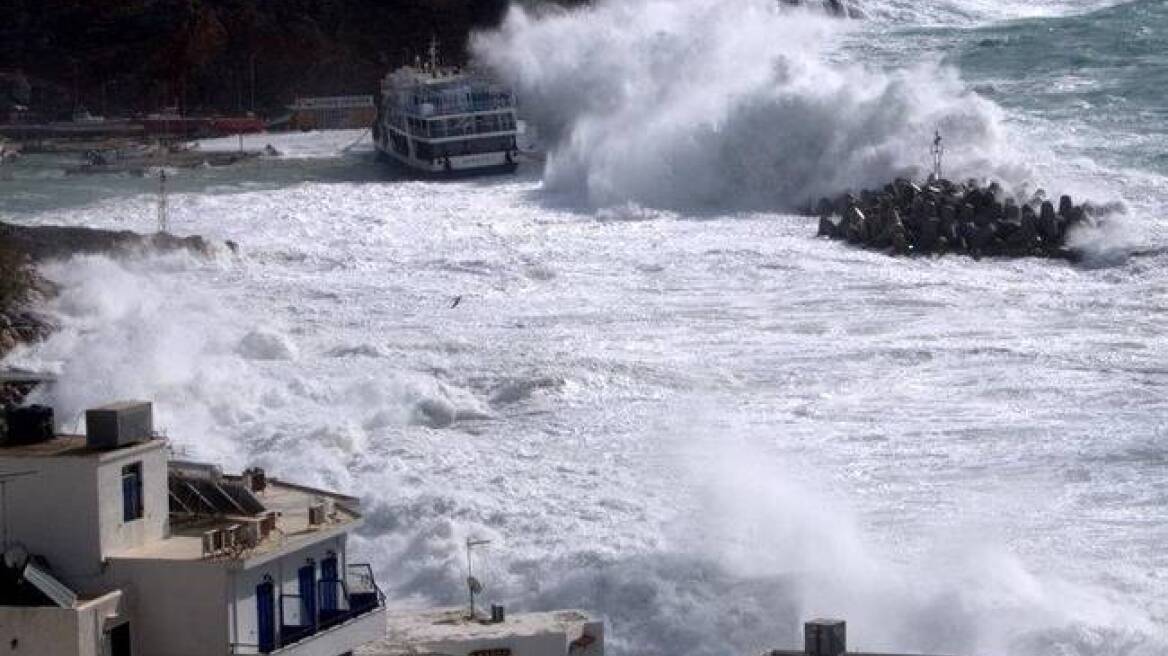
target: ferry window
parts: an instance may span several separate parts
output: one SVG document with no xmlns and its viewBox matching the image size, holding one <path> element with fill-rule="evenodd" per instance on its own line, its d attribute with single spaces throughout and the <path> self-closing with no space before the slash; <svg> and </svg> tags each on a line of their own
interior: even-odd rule
<svg viewBox="0 0 1168 656">
<path fill-rule="evenodd" d="M 123 522 L 127 522 L 139 519 L 143 516 L 143 501 L 142 470 L 141 463 L 135 463 L 122 467 Z"/>
</svg>

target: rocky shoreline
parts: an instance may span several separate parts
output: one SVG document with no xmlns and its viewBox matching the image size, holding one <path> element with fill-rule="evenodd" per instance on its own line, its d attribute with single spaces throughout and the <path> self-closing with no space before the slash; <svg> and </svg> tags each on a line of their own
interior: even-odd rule
<svg viewBox="0 0 1168 656">
<path fill-rule="evenodd" d="M 83 227 L 61 226 L 22 226 L 0 222 L 0 248 L 23 254 L 34 263 L 46 260 L 62 258 L 80 254 L 130 255 L 148 252 L 167 252 L 184 250 L 198 255 L 209 256 L 212 251 L 211 245 L 200 236 L 181 237 L 166 233 L 141 234 L 126 230 L 115 231 Z"/>
<path fill-rule="evenodd" d="M 1057 206 L 1040 190 L 1024 200 L 1007 193 L 998 182 L 983 184 L 973 180 L 962 183 L 932 178 L 921 186 L 902 177 L 878 190 L 863 190 L 859 195 L 845 194 L 833 199 L 822 198 L 813 211 L 819 216 L 818 235 L 894 255 L 940 255 L 950 253 L 978 257 L 1037 257 L 1078 260 L 1078 252 L 1068 245 L 1068 237 L 1077 227 L 1097 225 L 1096 209 L 1087 203 L 1076 205 L 1069 195 L 1060 196 Z"/>
</svg>

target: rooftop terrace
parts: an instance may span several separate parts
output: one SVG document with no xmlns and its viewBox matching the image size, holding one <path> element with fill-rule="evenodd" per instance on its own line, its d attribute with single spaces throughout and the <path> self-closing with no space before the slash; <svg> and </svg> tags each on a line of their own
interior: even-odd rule
<svg viewBox="0 0 1168 656">
<path fill-rule="evenodd" d="M 442 644 L 475 642 L 546 635 L 564 635 L 567 643 L 592 642 L 586 632 L 589 623 L 599 623 L 599 620 L 580 610 L 566 610 L 508 615 L 503 622 L 493 623 L 480 618 L 469 619 L 466 608 L 448 608 L 416 612 L 391 613 L 387 618 L 388 628 L 386 638 L 366 644 L 355 651 L 355 656 L 399 656 L 440 653 Z"/>
<path fill-rule="evenodd" d="M 96 448 L 89 445 L 85 436 L 75 435 L 57 435 L 50 439 L 34 443 L 14 444 L 0 443 L 0 458 L 41 458 L 64 457 L 91 457 L 114 453 L 120 455 L 136 451 L 143 451 L 163 447 L 166 442 L 162 439 L 154 439 L 113 449 L 107 448 Z"/>
<path fill-rule="evenodd" d="M 173 491 L 170 534 L 167 538 L 117 554 L 114 558 L 137 559 L 244 561 L 297 549 L 326 537 L 350 530 L 360 524 L 362 518 L 357 511 L 359 499 L 266 477 L 263 488 L 252 492 L 263 508 L 251 514 L 241 513 L 190 514 L 174 512 L 175 502 Z M 205 542 L 210 532 L 234 527 L 252 527 L 233 543 L 208 552 Z M 222 484 L 244 486 L 246 478 L 238 476 L 222 476 Z M 317 506 L 316 517 L 309 511 L 312 506 Z"/>
</svg>

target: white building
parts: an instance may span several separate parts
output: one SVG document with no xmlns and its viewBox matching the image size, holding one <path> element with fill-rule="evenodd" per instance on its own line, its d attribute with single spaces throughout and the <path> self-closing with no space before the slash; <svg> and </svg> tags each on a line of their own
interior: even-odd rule
<svg viewBox="0 0 1168 656">
<path fill-rule="evenodd" d="M 604 622 L 582 611 L 572 610 L 503 615 L 500 608 L 494 618 L 471 618 L 466 608 L 395 614 L 389 615 L 386 639 L 366 644 L 355 651 L 356 656 L 604 656 Z"/>
<path fill-rule="evenodd" d="M 260 470 L 227 477 L 212 465 L 169 461 L 165 441 L 153 436 L 150 404 L 117 404 L 87 412 L 87 436 L 54 435 L 51 416 L 25 408 L 10 414 L 0 447 L 0 487 L 4 558 L 0 566 L 0 651 L 13 654 L 65 656 L 209 656 L 251 654 L 336 656 L 385 635 L 385 604 L 369 566 L 348 561 L 346 535 L 362 523 L 355 498 L 266 478 Z"/>
</svg>

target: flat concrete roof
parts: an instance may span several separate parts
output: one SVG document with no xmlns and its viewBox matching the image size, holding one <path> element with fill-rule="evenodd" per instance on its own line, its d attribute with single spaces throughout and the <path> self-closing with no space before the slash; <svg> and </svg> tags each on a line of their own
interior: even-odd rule
<svg viewBox="0 0 1168 656">
<path fill-rule="evenodd" d="M 143 559 L 206 561 L 211 562 L 244 562 L 246 566 L 266 560 L 265 556 L 272 556 L 292 551 L 354 528 L 360 524 L 362 518 L 356 510 L 356 498 L 283 482 L 269 477 L 265 489 L 254 493 L 267 510 L 277 512 L 276 529 L 254 547 L 236 552 L 204 557 L 202 540 L 204 532 L 246 522 L 257 518 L 240 515 L 206 516 L 187 521 L 170 517 L 170 537 L 110 556 L 114 559 L 138 560 Z M 309 505 L 330 497 L 334 502 L 334 513 L 318 525 L 311 525 L 308 520 Z M 225 481 L 240 482 L 240 477 L 224 476 Z"/>
<path fill-rule="evenodd" d="M 77 435 L 57 435 L 51 439 L 36 443 L 28 444 L 0 445 L 0 462 L 5 458 L 42 458 L 65 457 L 92 457 L 115 453 L 120 456 L 136 449 L 144 451 L 164 447 L 165 439 L 158 438 L 114 448 L 93 448 L 88 446 L 86 437 Z"/>
<path fill-rule="evenodd" d="M 844 656 L 927 656 L 919 654 L 907 654 L 880 652 L 858 652 L 849 650 L 844 653 Z M 763 653 L 763 656 L 808 656 L 804 650 L 774 650 Z"/>
<path fill-rule="evenodd" d="M 387 615 L 387 634 L 385 639 L 365 644 L 354 651 L 355 656 L 398 656 L 408 654 L 425 654 L 425 645 L 443 642 L 514 638 L 550 634 L 565 634 L 568 641 L 575 640 L 582 635 L 586 623 L 601 621 L 582 610 L 561 610 L 557 611 L 507 614 L 504 623 L 490 623 L 479 619 L 471 620 L 467 618 L 468 608 L 445 608 L 425 611 L 391 613 Z"/>
</svg>

